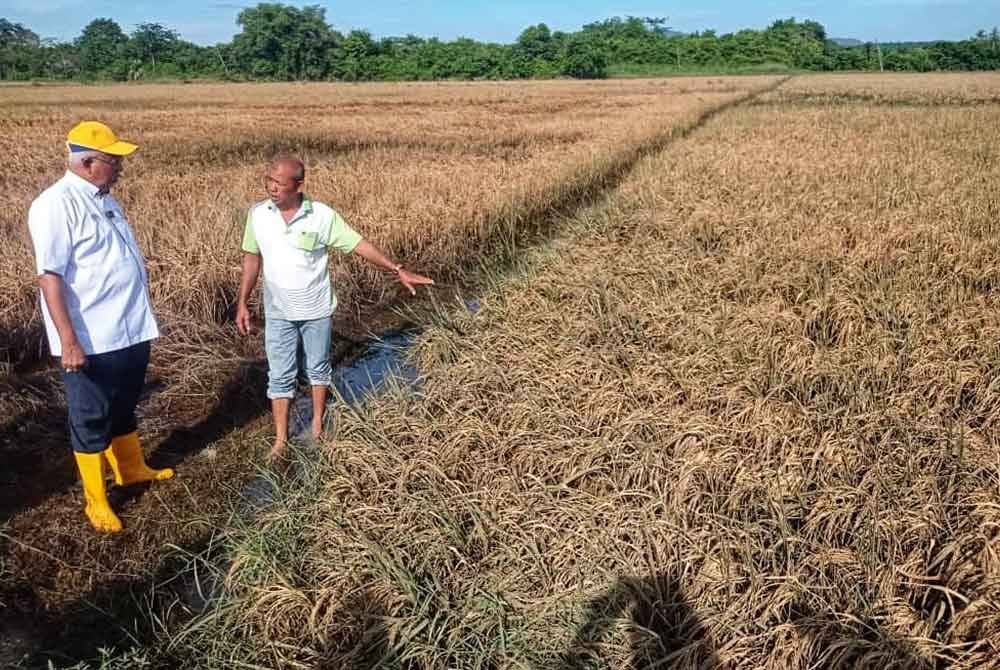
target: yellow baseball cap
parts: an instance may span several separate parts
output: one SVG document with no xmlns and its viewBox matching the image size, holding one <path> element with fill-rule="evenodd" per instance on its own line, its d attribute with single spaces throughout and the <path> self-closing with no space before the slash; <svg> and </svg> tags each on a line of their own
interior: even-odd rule
<svg viewBox="0 0 1000 670">
<path fill-rule="evenodd" d="M 117 156 L 126 156 L 132 153 L 137 149 L 137 145 L 119 140 L 115 134 L 109 127 L 102 123 L 94 121 L 85 121 L 78 124 L 70 130 L 67 136 L 68 144 Z"/>
</svg>

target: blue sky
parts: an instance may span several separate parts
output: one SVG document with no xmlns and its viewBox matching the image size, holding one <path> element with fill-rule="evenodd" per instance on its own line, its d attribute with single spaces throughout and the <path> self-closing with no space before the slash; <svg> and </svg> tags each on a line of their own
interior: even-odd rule
<svg viewBox="0 0 1000 670">
<path fill-rule="evenodd" d="M 510 43 L 525 26 L 545 21 L 552 29 L 575 30 L 585 23 L 617 15 L 667 16 L 670 25 L 686 32 L 714 28 L 721 33 L 746 28 L 761 28 L 778 18 L 811 18 L 826 25 L 829 36 L 888 41 L 907 40 L 962 39 L 1000 23 L 1000 0 L 762 0 L 758 1 L 716 0 L 653 2 L 645 0 L 576 0 L 572 2 L 544 0 L 380 0 L 376 2 L 326 2 L 315 0 L 301 4 L 317 4 L 326 8 L 327 21 L 341 31 L 365 27 L 377 36 L 413 34 L 451 39 L 458 36 Z M 127 32 L 140 22 L 156 22 L 178 31 L 183 38 L 203 45 L 229 40 L 236 31 L 235 18 L 242 7 L 255 5 L 255 1 L 225 0 L 174 0 L 117 2 L 106 0 L 0 0 L 0 17 L 19 22 L 44 37 L 72 40 L 92 18 L 113 17 Z"/>
</svg>

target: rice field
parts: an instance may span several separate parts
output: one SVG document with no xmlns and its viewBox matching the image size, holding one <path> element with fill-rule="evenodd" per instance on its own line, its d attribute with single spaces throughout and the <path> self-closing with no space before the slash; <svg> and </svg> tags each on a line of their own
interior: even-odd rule
<svg viewBox="0 0 1000 670">
<path fill-rule="evenodd" d="M 650 106 L 648 130 L 577 150 L 578 169 L 631 139 L 657 150 L 635 152 L 620 180 L 593 182 L 576 209 L 532 213 L 499 237 L 521 241 L 473 277 L 482 308 L 476 313 L 433 305 L 412 357 L 425 377 L 418 389 L 399 387 L 359 409 L 338 406 L 325 447 L 301 453 L 275 504 L 253 516 L 234 514 L 202 553 L 171 552 L 182 575 L 146 580 L 143 601 L 153 634 L 127 654 L 128 641 L 102 667 L 463 668 L 983 669 L 1000 667 L 1000 441 L 994 426 L 999 410 L 1000 313 L 996 291 L 1000 202 L 1000 75 L 798 77 L 769 92 L 776 80 L 712 80 L 725 110 L 705 118 L 702 107 L 671 118 L 668 111 L 708 85 L 686 78 L 636 84 L 676 90 Z M 354 274 L 356 304 L 376 299 L 377 278 Z M 224 448 L 245 448 L 261 438 L 259 425 L 227 435 Z M 545 236 L 521 240 L 516 231 L 541 217 L 554 226 Z M 419 256 L 423 249 L 404 234 L 392 249 Z M 214 595 L 209 604 L 192 605 L 191 583 Z M 594 123 L 613 132 L 615 112 Z M 396 96 L 394 87 L 371 88 L 371 95 Z M 624 92 L 630 83 L 591 85 Z M 448 258 L 468 269 L 463 250 Z M 483 257 L 499 252 L 469 243 Z"/>
<path fill-rule="evenodd" d="M 440 287 L 433 299 L 447 301 L 483 265 L 505 255 L 519 238 L 544 235 L 552 217 L 607 187 L 633 162 L 718 109 L 779 83 L 777 78 L 702 78 L 667 81 L 372 85 L 8 86 L 3 90 L 2 145 L 18 167 L 0 176 L 0 182 L 13 205 L 0 216 L 8 260 L 0 269 L 0 411 L 8 418 L 0 426 L 0 453 L 5 464 L 0 509 L 6 532 L 0 540 L 0 615 L 24 628 L 19 637 L 43 638 L 66 619 L 65 611 L 83 608 L 149 577 L 164 543 L 200 547 L 233 489 L 254 472 L 255 453 L 237 438 L 257 422 L 263 410 L 261 339 L 241 340 L 232 325 L 240 259 L 239 246 L 247 206 L 263 196 L 261 178 L 266 162 L 277 152 L 296 152 L 307 161 L 309 195 L 334 205 L 357 229 L 411 267 L 436 277 Z M 64 171 L 66 129 L 86 118 L 98 118 L 141 146 L 116 189 L 148 260 L 153 298 L 164 335 L 155 347 L 149 400 L 143 406 L 142 434 L 156 461 L 181 465 L 185 480 L 156 498 L 127 496 L 120 505 L 129 530 L 124 538 L 98 542 L 81 531 L 80 497 L 66 443 L 60 388 L 44 346 L 25 222 L 29 201 Z M 383 277 L 357 264 L 338 260 L 334 275 L 341 304 L 336 321 L 338 356 L 366 335 L 400 320 L 391 313 L 399 298 Z"/>
<path fill-rule="evenodd" d="M 779 96 L 784 98 L 805 99 L 815 98 L 820 101 L 831 98 L 839 98 L 841 102 L 855 101 L 885 104 L 923 106 L 995 104 L 999 101 L 995 72 L 963 73 L 921 74 L 909 73 L 837 74 L 833 73 L 798 77 L 782 88 Z"/>
<path fill-rule="evenodd" d="M 249 204 L 262 198 L 261 176 L 265 162 L 280 150 L 300 153 L 310 167 L 308 187 L 312 196 L 334 204 L 358 229 L 414 266 L 453 279 L 508 228 L 559 200 L 566 190 L 599 179 L 609 164 L 713 109 L 772 81 L 714 78 L 670 81 L 530 84 L 324 85 L 216 85 L 109 87 L 10 87 L 5 89 L 2 150 L 14 159 L 18 168 L 2 175 L 0 183 L 13 205 L 0 217 L 0 228 L 11 245 L 0 279 L 0 358 L 10 367 L 38 359 L 38 326 L 24 219 L 30 201 L 64 171 L 64 133 L 80 118 L 99 118 L 141 146 L 116 191 L 134 225 L 149 262 L 154 300 L 168 329 L 184 323 L 180 337 L 212 337 L 232 309 L 237 279 L 239 234 Z M 383 298 L 386 287 L 374 273 L 357 268 L 338 274 L 338 287 L 349 303 L 365 305 Z"/>
</svg>

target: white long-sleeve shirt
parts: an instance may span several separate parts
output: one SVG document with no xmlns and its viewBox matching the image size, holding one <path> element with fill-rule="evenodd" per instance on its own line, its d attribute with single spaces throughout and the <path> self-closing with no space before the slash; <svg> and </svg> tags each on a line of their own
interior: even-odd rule
<svg viewBox="0 0 1000 670">
<path fill-rule="evenodd" d="M 35 199 L 29 211 L 28 224 L 34 249 L 37 274 L 51 273 L 61 276 L 65 285 L 64 298 L 71 322 L 84 353 L 90 355 L 123 349 L 160 336 L 150 301 L 145 263 L 121 206 L 111 194 L 102 194 L 96 186 L 68 171 L 64 176 Z M 61 355 L 61 341 L 43 297 L 41 301 L 48 341 L 53 356 Z"/>
</svg>

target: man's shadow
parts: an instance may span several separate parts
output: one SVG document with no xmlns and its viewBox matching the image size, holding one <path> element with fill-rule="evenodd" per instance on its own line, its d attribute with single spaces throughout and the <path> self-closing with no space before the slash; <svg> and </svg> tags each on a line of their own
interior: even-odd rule
<svg viewBox="0 0 1000 670">
<path fill-rule="evenodd" d="M 147 457 L 152 467 L 176 467 L 211 444 L 263 415 L 267 411 L 268 405 L 263 390 L 266 386 L 267 374 L 266 362 L 261 359 L 242 362 L 231 374 L 219 391 L 211 410 L 194 425 L 175 428 Z"/>
<path fill-rule="evenodd" d="M 628 662 L 624 667 L 634 670 L 677 667 L 707 670 L 718 666 L 713 641 L 700 619 L 686 601 L 678 578 L 670 571 L 648 577 L 622 577 L 604 593 L 590 601 L 585 608 L 584 620 L 558 666 L 562 670 L 580 670 L 602 667 L 601 647 L 608 639 L 613 629 L 624 619 L 626 626 L 630 649 Z"/>
<path fill-rule="evenodd" d="M 62 387 L 58 376 L 49 371 L 7 377 L 0 381 L 0 394 L 6 399 L 17 399 L 11 404 L 19 409 L 0 419 L 0 526 L 22 510 L 38 506 L 51 495 L 65 491 L 77 482 L 77 474 L 68 445 L 66 411 L 62 401 Z"/>
<path fill-rule="evenodd" d="M 242 362 L 232 373 L 219 391 L 212 409 L 195 424 L 175 428 L 153 449 L 147 452 L 147 460 L 150 466 L 156 468 L 176 468 L 218 440 L 262 416 L 267 410 L 268 405 L 262 390 L 266 384 L 267 370 L 263 359 Z M 142 497 L 149 488 L 149 483 L 128 487 L 114 487 L 108 494 L 113 507 L 117 509 Z"/>
<path fill-rule="evenodd" d="M 715 641 L 685 597 L 676 574 L 668 571 L 649 577 L 622 577 L 606 592 L 586 603 L 583 621 L 569 646 L 557 663 L 538 667 L 566 670 L 595 670 L 610 666 L 611 650 L 601 648 L 609 642 L 615 629 L 624 630 L 628 638 L 628 659 L 622 667 L 632 670 L 668 670 L 672 668 L 707 670 L 724 667 L 717 655 Z M 816 670 L 941 670 L 948 665 L 941 660 L 929 658 L 908 641 L 899 639 L 870 619 L 851 617 L 851 623 L 797 605 L 790 608 L 785 622 L 793 636 L 806 641 L 805 645 L 795 644 L 801 651 L 794 668 Z"/>
</svg>

